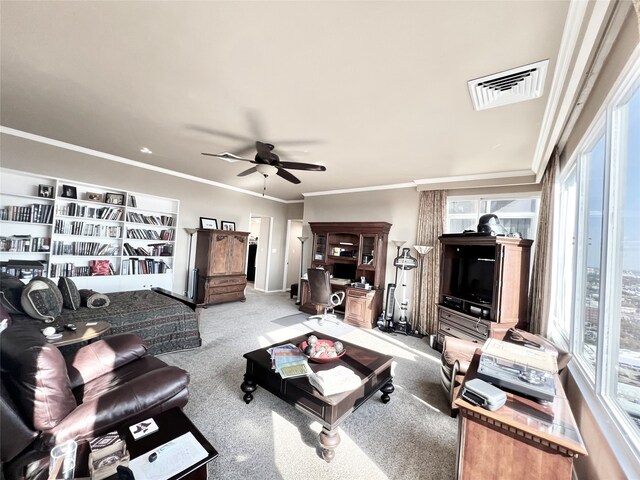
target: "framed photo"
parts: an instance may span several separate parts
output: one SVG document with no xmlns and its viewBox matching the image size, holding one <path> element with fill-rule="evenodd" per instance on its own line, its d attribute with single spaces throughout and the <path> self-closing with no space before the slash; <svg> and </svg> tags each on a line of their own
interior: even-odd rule
<svg viewBox="0 0 640 480">
<path fill-rule="evenodd" d="M 200 217 L 200 228 L 203 229 L 218 229 L 217 219 L 211 219 L 213 218 Z"/>
<path fill-rule="evenodd" d="M 235 231 L 235 222 L 225 221 L 221 221 L 221 226 L 222 230 L 233 231 Z"/>
<path fill-rule="evenodd" d="M 77 197 L 77 190 L 75 186 L 66 185 L 62 185 L 62 194 L 61 196 L 65 198 L 71 198 L 76 199 Z"/>
<path fill-rule="evenodd" d="M 105 203 L 115 205 L 124 205 L 125 198 L 125 194 L 111 193 L 106 193 Z"/>
<path fill-rule="evenodd" d="M 54 187 L 49 185 L 39 185 L 38 190 L 38 197 L 47 198 L 53 198 L 54 196 Z"/>
<path fill-rule="evenodd" d="M 90 201 L 101 202 L 103 201 L 103 197 L 101 193 L 91 192 L 86 192 L 86 199 Z"/>
</svg>

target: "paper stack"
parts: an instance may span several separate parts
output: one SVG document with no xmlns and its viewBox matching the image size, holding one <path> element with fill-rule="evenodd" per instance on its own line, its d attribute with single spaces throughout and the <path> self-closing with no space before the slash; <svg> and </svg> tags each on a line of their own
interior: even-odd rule
<svg viewBox="0 0 640 480">
<path fill-rule="evenodd" d="M 101 480 L 117 473 L 117 466 L 128 466 L 129 462 L 129 454 L 127 450 L 124 441 L 120 439 L 117 431 L 113 431 L 91 440 L 89 444 L 91 451 L 89 455 L 89 469 L 92 480 Z"/>
<path fill-rule="evenodd" d="M 341 365 L 330 369 L 311 374 L 309 377 L 309 381 L 322 395 L 327 396 L 353 390 L 361 386 L 361 379 L 351 369 Z"/>
<path fill-rule="evenodd" d="M 270 351 L 272 363 L 272 368 L 276 370 L 283 378 L 291 378 L 313 374 L 313 372 L 309 366 L 307 358 L 296 345 L 290 343 L 285 345 L 273 347 Z"/>
</svg>

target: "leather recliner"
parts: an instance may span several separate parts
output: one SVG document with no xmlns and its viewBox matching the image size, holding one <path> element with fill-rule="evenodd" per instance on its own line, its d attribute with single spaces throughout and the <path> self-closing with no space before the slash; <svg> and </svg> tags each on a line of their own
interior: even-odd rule
<svg viewBox="0 0 640 480">
<path fill-rule="evenodd" d="M 133 424 L 174 407 L 182 407 L 187 404 L 189 376 L 187 372 L 148 355 L 146 347 L 140 338 L 132 334 L 113 335 L 83 347 L 65 358 L 58 348 L 48 343 L 38 328 L 32 325 L 14 324 L 0 334 L 1 397 L 0 404 L 1 424 L 0 447 L 4 474 L 7 479 L 36 478 L 38 470 L 44 470 L 48 464 L 49 451 L 56 444 L 72 439 L 78 442 L 78 463 L 76 473 L 83 471 L 82 458 L 88 455 L 87 441 L 113 430 L 125 422 Z"/>
</svg>

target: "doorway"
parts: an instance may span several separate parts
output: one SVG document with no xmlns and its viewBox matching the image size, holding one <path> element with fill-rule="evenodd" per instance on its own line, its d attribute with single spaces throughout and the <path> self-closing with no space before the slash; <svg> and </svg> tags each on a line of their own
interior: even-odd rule
<svg viewBox="0 0 640 480">
<path fill-rule="evenodd" d="M 247 256 L 247 281 L 251 282 L 250 278 L 253 278 L 253 288 L 260 291 L 268 291 L 268 283 L 270 263 L 269 246 L 271 242 L 271 231 L 272 219 L 269 217 L 251 214 L 250 217 L 250 225 L 249 246 Z"/>
<path fill-rule="evenodd" d="M 297 289 L 300 276 L 301 256 L 302 252 L 300 239 L 298 239 L 302 234 L 302 230 L 303 220 L 288 220 L 286 243 L 286 250 L 283 279 L 283 290 L 288 292 L 294 283 Z"/>
</svg>

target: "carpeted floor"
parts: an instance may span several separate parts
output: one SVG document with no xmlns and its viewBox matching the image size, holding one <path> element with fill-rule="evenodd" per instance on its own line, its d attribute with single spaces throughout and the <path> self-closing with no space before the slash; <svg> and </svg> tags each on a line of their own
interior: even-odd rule
<svg viewBox="0 0 640 480">
<path fill-rule="evenodd" d="M 246 364 L 242 354 L 305 333 L 313 328 L 304 324 L 308 316 L 298 311 L 288 293 L 266 294 L 247 289 L 247 302 L 211 306 L 203 311 L 200 327 L 204 345 L 199 349 L 162 355 L 164 361 L 181 367 L 191 373 L 190 399 L 184 411 L 221 454 L 209 464 L 209 479 L 264 479 L 306 480 L 327 479 L 353 480 L 396 479 L 451 479 L 455 473 L 457 422 L 449 416 L 444 396 L 439 383 L 439 353 L 430 348 L 426 339 L 386 334 L 376 330 L 363 330 L 344 325 L 311 326 L 318 330 L 393 356 L 396 361 L 394 375 L 395 391 L 386 405 L 380 401 L 380 395 L 374 396 L 340 426 L 341 441 L 334 460 L 328 464 L 321 458 L 318 444 L 319 424 L 268 392 L 258 387 L 250 404 L 243 403 L 241 387 Z"/>
</svg>

